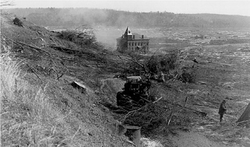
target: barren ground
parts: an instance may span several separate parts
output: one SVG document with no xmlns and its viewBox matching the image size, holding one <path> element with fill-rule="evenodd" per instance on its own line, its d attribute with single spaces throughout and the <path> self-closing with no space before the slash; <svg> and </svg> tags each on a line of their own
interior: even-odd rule
<svg viewBox="0 0 250 147">
<path fill-rule="evenodd" d="M 44 99 L 51 104 L 51 109 L 56 110 L 55 119 L 42 120 L 46 125 L 38 124 L 32 126 L 33 119 L 27 111 L 34 109 L 24 109 L 13 110 L 7 105 L 2 105 L 1 111 L 11 112 L 19 114 L 11 117 L 6 113 L 1 116 L 5 123 L 1 125 L 6 127 L 0 131 L 6 133 L 10 129 L 20 129 L 20 127 L 7 126 L 8 122 L 13 122 L 30 129 L 25 133 L 35 134 L 39 131 L 41 132 L 40 136 L 34 139 L 44 145 L 43 141 L 51 142 L 55 146 L 55 141 L 66 144 L 65 146 L 105 146 L 109 147 L 128 146 L 132 146 L 127 140 L 126 136 L 117 136 L 115 127 L 121 116 L 118 117 L 101 104 L 104 100 L 115 104 L 115 98 L 116 92 L 122 88 L 124 81 L 112 78 L 120 69 L 116 66 L 99 62 L 103 56 L 119 61 L 118 58 L 111 55 L 106 55 L 90 48 L 86 47 L 80 57 L 51 48 L 51 44 L 79 51 L 78 47 L 71 43 L 57 38 L 54 33 L 50 32 L 43 28 L 37 27 L 32 23 L 26 22 L 24 27 L 19 27 L 12 24 L 11 17 L 7 15 L 0 18 L 4 22 L 1 29 L 1 39 L 7 42 L 4 50 L 10 50 L 11 61 L 23 61 L 20 65 L 21 73 L 22 77 L 17 79 L 17 89 L 23 89 L 22 80 L 29 83 L 26 89 L 33 88 L 33 91 L 38 91 L 45 95 Z M 195 77 L 195 83 L 189 84 L 185 84 L 179 81 L 170 81 L 163 84 L 153 83 L 153 89 L 157 92 L 158 96 L 163 98 L 158 105 L 168 105 L 168 101 L 173 101 L 182 105 L 186 97 L 188 97 L 186 107 L 195 110 L 206 112 L 208 116 L 201 116 L 189 110 L 182 110 L 175 113 L 170 124 L 172 134 L 157 134 L 157 129 L 152 136 L 143 135 L 145 144 L 152 144 L 148 146 L 205 147 L 221 147 L 225 146 L 232 147 L 246 147 L 250 146 L 250 130 L 241 126 L 237 126 L 235 122 L 244 110 L 245 106 L 249 103 L 250 85 L 249 75 L 250 69 L 250 43 L 242 44 L 199 46 L 186 47 L 184 52 L 188 57 L 180 64 L 185 65 L 193 65 L 192 60 L 195 56 L 199 63 L 195 65 L 194 69 Z M 35 146 L 36 141 L 25 140 L 29 144 L 19 144 L 10 134 L 1 140 L 3 146 L 19 145 L 24 146 Z M 228 111 L 224 119 L 223 123 L 219 124 L 218 108 L 221 101 L 227 97 L 227 101 Z M 86 93 L 82 93 L 75 89 L 69 84 L 73 81 L 77 81 L 86 86 Z M 18 119 L 20 114 L 24 114 L 26 119 Z M 46 134 L 53 134 L 43 140 L 41 136 L 46 136 Z M 44 41 L 38 39 L 42 37 Z"/>
</svg>

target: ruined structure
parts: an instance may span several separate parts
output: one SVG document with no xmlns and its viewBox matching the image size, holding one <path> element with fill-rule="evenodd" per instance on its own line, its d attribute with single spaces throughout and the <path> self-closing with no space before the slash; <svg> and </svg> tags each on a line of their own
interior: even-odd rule
<svg viewBox="0 0 250 147">
<path fill-rule="evenodd" d="M 117 49 L 118 51 L 123 53 L 126 52 L 132 52 L 137 53 L 144 54 L 148 53 L 149 49 L 149 39 L 144 36 L 145 35 L 140 35 L 136 33 L 132 33 L 130 29 L 129 30 L 128 26 L 125 32 L 121 37 L 117 38 Z"/>
</svg>

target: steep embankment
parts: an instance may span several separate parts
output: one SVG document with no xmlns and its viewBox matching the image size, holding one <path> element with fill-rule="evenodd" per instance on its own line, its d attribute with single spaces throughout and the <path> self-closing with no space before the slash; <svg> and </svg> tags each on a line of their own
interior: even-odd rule
<svg viewBox="0 0 250 147">
<path fill-rule="evenodd" d="M 6 14 L 0 17 L 2 22 L 1 29 L 1 95 L 1 146 L 94 146 L 98 147 L 103 146 L 109 147 L 122 146 L 131 146 L 126 138 L 117 135 L 116 128 L 117 122 L 111 117 L 106 109 L 99 104 L 101 98 L 94 92 L 99 91 L 99 81 L 96 74 L 105 73 L 109 68 L 108 63 L 112 61 L 103 62 L 104 55 L 101 57 L 96 54 L 97 50 L 95 47 L 89 47 L 81 48 L 71 42 L 59 39 L 57 33 L 48 31 L 45 29 L 23 20 L 23 26 L 14 25 L 12 16 Z M 80 90 L 71 83 L 74 81 L 81 83 L 85 88 Z"/>
</svg>

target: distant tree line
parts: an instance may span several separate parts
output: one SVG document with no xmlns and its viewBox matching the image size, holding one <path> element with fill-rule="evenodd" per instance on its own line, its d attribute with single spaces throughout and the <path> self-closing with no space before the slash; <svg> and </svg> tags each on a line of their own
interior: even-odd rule
<svg viewBox="0 0 250 147">
<path fill-rule="evenodd" d="M 67 27 L 78 26 L 83 24 L 87 24 L 92 26 L 96 26 L 100 25 L 122 27 L 126 26 L 141 27 L 198 27 L 202 28 L 213 27 L 250 27 L 250 17 L 246 16 L 229 15 L 207 14 L 177 14 L 166 12 L 132 12 L 103 9 L 76 8 L 19 8 L 17 9 L 8 9 L 9 12 L 13 13 L 22 17 L 26 17 L 30 21 L 39 25 L 48 26 L 62 26 Z"/>
</svg>

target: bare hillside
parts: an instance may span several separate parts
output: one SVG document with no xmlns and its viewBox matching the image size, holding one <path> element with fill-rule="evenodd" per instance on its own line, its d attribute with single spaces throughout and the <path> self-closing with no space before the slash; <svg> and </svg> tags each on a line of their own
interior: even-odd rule
<svg viewBox="0 0 250 147">
<path fill-rule="evenodd" d="M 94 39 L 82 32 L 68 31 L 60 32 L 50 31 L 40 26 L 35 25 L 24 18 L 16 18 L 9 14 L 2 14 L 1 39 L 1 71 L 0 75 L 1 97 L 1 146 L 80 146 L 109 147 L 136 146 L 130 141 L 131 134 L 119 134 L 119 124 L 140 127 L 141 135 L 140 142 L 143 147 L 170 147 L 174 146 L 181 147 L 191 147 L 195 146 L 210 147 L 249 147 L 249 128 L 237 125 L 236 121 L 244 110 L 249 101 L 249 51 L 250 43 L 195 46 L 186 46 L 181 49 L 172 50 L 173 54 L 150 56 L 122 55 L 118 53 L 108 51 Z M 151 86 L 149 91 L 154 100 L 130 111 L 121 111 L 116 106 L 116 94 L 124 88 L 125 81 L 121 78 L 124 74 L 135 75 L 141 72 L 143 67 L 145 71 L 150 70 L 153 75 L 150 80 Z M 218 106 L 223 99 L 227 100 L 228 110 L 222 123 L 219 122 Z M 162 71 L 164 71 L 166 80 L 160 81 L 156 78 L 158 65 L 160 63 Z"/>
<path fill-rule="evenodd" d="M 105 69 L 102 68 L 105 61 L 98 55 L 101 54 L 95 47 L 87 47 L 81 50 L 73 43 L 58 38 L 56 33 L 50 32 L 43 28 L 22 20 L 22 26 L 14 25 L 12 20 L 15 18 L 10 15 L 2 15 L 1 38 L 2 42 L 1 47 L 1 125 L 1 146 L 94 146 L 98 147 L 103 146 L 131 146 L 125 137 L 118 136 L 116 132 L 116 127 L 117 123 L 99 103 L 101 98 L 95 92 L 98 88 L 98 79 L 96 75 L 99 72 L 104 75 L 108 68 L 105 63 Z M 85 91 L 80 91 L 71 85 L 74 81 L 78 82 L 85 86 Z"/>
</svg>

